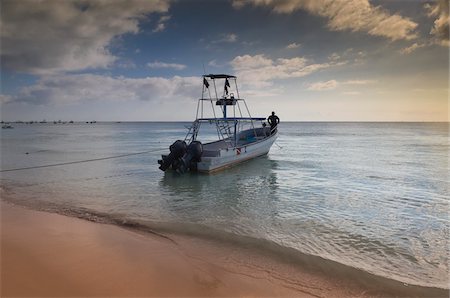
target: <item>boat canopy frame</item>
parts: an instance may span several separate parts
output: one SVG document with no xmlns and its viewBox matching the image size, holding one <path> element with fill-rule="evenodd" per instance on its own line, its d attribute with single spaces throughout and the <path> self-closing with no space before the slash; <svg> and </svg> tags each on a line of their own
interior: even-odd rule
<svg viewBox="0 0 450 298">
<path fill-rule="evenodd" d="M 222 79 L 226 78 L 224 79 L 231 78 L 236 79 L 237 77 L 233 75 L 221 74 L 210 74 L 206 75 L 203 75 L 203 78 L 216 79 Z"/>
<path fill-rule="evenodd" d="M 245 100 L 240 97 L 237 81 L 237 77 L 233 75 L 223 74 L 208 74 L 203 76 L 202 93 L 197 104 L 196 119 L 189 128 L 185 140 L 187 143 L 197 140 L 201 123 L 216 124 L 217 133 L 219 140 L 223 140 L 228 143 L 231 149 L 237 144 L 237 136 L 249 122 L 256 138 L 257 134 L 254 122 L 267 120 L 266 118 L 258 117 L 252 117 Z M 205 112 L 207 108 L 209 104 L 212 111 L 212 117 L 205 117 Z M 221 96 L 219 96 L 218 87 L 221 82 L 223 83 L 223 91 Z M 232 107 L 232 116 L 227 114 L 229 112 L 227 109 L 228 105 Z M 230 89 L 234 90 L 234 92 L 230 92 Z"/>
</svg>

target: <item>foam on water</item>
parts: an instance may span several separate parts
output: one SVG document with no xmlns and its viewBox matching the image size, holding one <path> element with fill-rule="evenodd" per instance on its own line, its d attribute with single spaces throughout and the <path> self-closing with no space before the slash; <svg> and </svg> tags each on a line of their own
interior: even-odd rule
<svg viewBox="0 0 450 298">
<path fill-rule="evenodd" d="M 1 183 L 4 196 L 20 204 L 82 218 L 160 232 L 182 233 L 225 240 L 246 238 L 282 249 L 290 249 L 300 254 L 317 256 L 384 277 L 416 285 L 448 288 L 449 268 L 448 256 L 449 234 L 448 124 L 390 123 L 284 123 L 280 127 L 279 147 L 274 146 L 269 155 L 212 175 L 189 174 L 181 176 L 161 172 L 157 168 L 158 153 L 69 166 L 2 173 Z M 186 131 L 183 123 L 102 123 L 94 125 L 83 124 L 65 125 L 19 125 L 1 135 L 2 169 L 94 158 L 148 150 L 154 148 L 168 147 L 174 140 L 183 138 Z M 213 137 L 213 131 L 209 131 L 209 138 Z"/>
</svg>

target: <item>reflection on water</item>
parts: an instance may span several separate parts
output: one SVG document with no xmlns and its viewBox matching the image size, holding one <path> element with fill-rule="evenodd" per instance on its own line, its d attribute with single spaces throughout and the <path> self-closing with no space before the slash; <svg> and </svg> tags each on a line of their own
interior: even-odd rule
<svg viewBox="0 0 450 298">
<path fill-rule="evenodd" d="M 201 224 L 219 224 L 233 220 L 240 220 L 244 216 L 248 216 L 247 209 L 252 209 L 255 216 L 265 216 L 274 217 L 277 213 L 276 208 L 278 183 L 277 182 L 277 161 L 271 160 L 267 155 L 211 175 L 205 174 L 192 174 L 182 175 L 172 172 L 164 173 L 159 183 L 161 191 L 166 199 L 167 209 L 174 212 L 173 217 Z M 213 223 L 209 222 L 211 214 L 214 214 Z"/>
<path fill-rule="evenodd" d="M 245 192 L 254 190 L 255 187 L 265 192 L 271 193 L 275 195 L 278 184 L 276 171 L 277 167 L 277 161 L 271 159 L 267 156 L 262 156 L 233 167 L 211 174 L 188 173 L 187 175 L 180 175 L 174 172 L 168 171 L 163 173 L 160 182 L 160 186 L 169 193 L 173 192 L 178 195 L 181 194 L 188 196 L 185 198 L 192 198 L 198 196 L 202 196 L 205 192 L 215 190 L 216 194 L 237 196 L 250 194 Z M 225 191 L 223 194 L 219 191 Z"/>
</svg>

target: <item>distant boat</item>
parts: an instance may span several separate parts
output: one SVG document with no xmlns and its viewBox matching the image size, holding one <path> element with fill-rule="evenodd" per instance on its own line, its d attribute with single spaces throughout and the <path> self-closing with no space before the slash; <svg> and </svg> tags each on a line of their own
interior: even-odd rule
<svg viewBox="0 0 450 298">
<path fill-rule="evenodd" d="M 236 76 L 223 74 L 211 74 L 203 76 L 202 98 L 198 99 L 196 120 L 192 123 L 184 140 L 178 140 L 170 146 L 170 154 L 162 156 L 162 159 L 158 161 L 161 170 L 173 169 L 179 173 L 184 173 L 188 171 L 211 172 L 235 165 L 268 153 L 278 134 L 276 126 L 272 129 L 265 124 L 265 118 L 251 117 L 246 102 L 239 95 Z M 200 128 L 208 124 L 216 126 L 218 140 L 202 144 L 198 139 Z M 216 87 L 221 81 L 224 85 L 223 94 L 219 99 Z M 209 117 L 205 117 L 206 110 L 210 108 Z M 235 90 L 237 97 L 228 91 L 232 89 Z M 231 111 L 227 110 L 228 105 L 232 107 Z M 230 84 L 230 80 L 233 84 L 233 89 Z"/>
<path fill-rule="evenodd" d="M 15 128 L 9 123 L 4 123 L 4 125 L 2 125 L 2 129 L 10 129 Z"/>
</svg>

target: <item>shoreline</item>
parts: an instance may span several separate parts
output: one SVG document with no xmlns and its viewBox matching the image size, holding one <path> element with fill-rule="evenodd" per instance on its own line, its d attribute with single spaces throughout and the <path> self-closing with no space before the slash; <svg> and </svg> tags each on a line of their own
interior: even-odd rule
<svg viewBox="0 0 450 298">
<path fill-rule="evenodd" d="M 280 286 L 273 285 L 269 280 L 259 280 L 238 274 L 228 272 L 215 264 L 201 262 L 184 254 L 177 244 L 169 239 L 154 235 L 138 233 L 112 225 L 102 224 L 45 212 L 30 210 L 1 201 L 2 240 L 1 249 L 2 261 L 1 276 L 2 284 L 1 297 L 12 296 L 244 296 L 248 295 L 265 296 L 293 296 L 296 292 Z"/>
<path fill-rule="evenodd" d="M 69 216 L 33 210 L 2 200 L 0 201 L 1 213 L 1 282 L 1 296 L 171 296 L 300 296 L 304 297 L 393 296 L 423 296 L 448 297 L 449 290 L 406 285 L 376 276 L 359 276 L 357 271 L 334 265 L 332 261 L 318 262 L 318 257 L 293 257 L 288 254 L 277 256 L 270 248 L 263 251 L 255 249 L 257 245 L 248 243 L 241 248 L 231 242 L 225 244 L 192 236 L 157 232 L 129 227 L 95 222 Z"/>
</svg>

